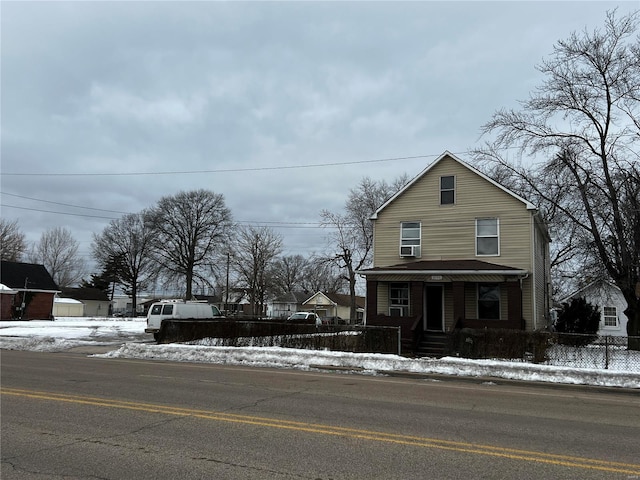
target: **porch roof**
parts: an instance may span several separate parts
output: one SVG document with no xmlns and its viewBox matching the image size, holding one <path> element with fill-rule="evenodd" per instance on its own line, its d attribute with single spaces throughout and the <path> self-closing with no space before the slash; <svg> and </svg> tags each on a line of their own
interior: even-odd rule
<svg viewBox="0 0 640 480">
<path fill-rule="evenodd" d="M 442 275 L 494 275 L 523 276 L 529 273 L 527 270 L 520 269 L 512 267 L 494 264 L 478 260 L 426 260 L 375 268 L 360 270 L 356 273 L 367 276 L 407 274 Z"/>
</svg>

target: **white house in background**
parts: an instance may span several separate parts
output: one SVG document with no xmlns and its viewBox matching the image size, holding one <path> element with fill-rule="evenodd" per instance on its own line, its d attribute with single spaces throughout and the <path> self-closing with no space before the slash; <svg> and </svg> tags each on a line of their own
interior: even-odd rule
<svg viewBox="0 0 640 480">
<path fill-rule="evenodd" d="M 329 318 L 337 321 L 338 319 L 350 322 L 350 303 L 351 299 L 350 295 L 345 294 L 318 292 L 311 296 L 302 303 L 302 307 L 306 311 L 314 312 L 322 318 Z M 356 296 L 356 312 L 357 318 L 352 320 L 354 324 L 363 321 L 365 302 L 365 297 L 360 296 Z"/>
<path fill-rule="evenodd" d="M 83 316 L 92 317 L 107 317 L 110 313 L 110 301 L 108 295 L 102 290 L 95 288 L 87 288 L 81 287 L 79 288 L 62 288 L 62 292 L 58 294 L 58 298 L 66 298 L 76 300 L 80 302 L 84 305 L 84 311 Z"/>
<path fill-rule="evenodd" d="M 112 310 L 112 314 L 115 315 L 134 316 L 132 310 L 132 297 L 125 295 L 114 295 L 112 302 L 111 300 Z M 146 296 L 138 296 L 136 304 L 136 314 L 144 314 L 144 308 L 143 303 L 148 300 L 150 300 L 150 297 L 145 295 Z"/>
<path fill-rule="evenodd" d="M 53 307 L 53 317 L 81 317 L 85 316 L 84 308 L 84 304 L 80 301 L 71 298 L 67 298 L 55 297 Z"/>
<path fill-rule="evenodd" d="M 277 297 L 267 303 L 267 317 L 275 319 L 283 319 L 287 318 L 294 313 L 304 310 L 302 304 L 305 300 L 309 298 L 309 292 L 298 291 L 296 292 L 290 292 Z"/>
<path fill-rule="evenodd" d="M 628 304 L 619 288 L 613 284 L 605 280 L 599 280 L 591 283 L 562 300 L 561 303 L 565 303 L 575 298 L 585 298 L 587 302 L 595 306 L 599 307 L 601 313 L 600 326 L 598 332 L 599 335 L 619 336 L 627 336 L 627 318 L 624 312 Z"/>
</svg>

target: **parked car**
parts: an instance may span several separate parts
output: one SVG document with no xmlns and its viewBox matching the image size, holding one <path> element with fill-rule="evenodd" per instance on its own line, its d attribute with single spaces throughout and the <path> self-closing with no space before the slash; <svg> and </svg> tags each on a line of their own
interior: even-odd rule
<svg viewBox="0 0 640 480">
<path fill-rule="evenodd" d="M 322 324 L 322 320 L 318 315 L 313 312 L 297 312 L 292 315 L 288 317 L 286 321 L 287 323 L 310 324 L 314 324 L 318 326 Z"/>
<path fill-rule="evenodd" d="M 346 320 L 345 320 L 338 316 L 328 316 L 326 317 L 322 317 L 322 323 L 326 325 L 345 325 L 347 324 Z"/>
<path fill-rule="evenodd" d="M 162 321 L 166 319 L 181 319 L 210 320 L 224 317 L 216 306 L 207 303 L 199 302 L 176 302 L 163 301 L 152 304 L 148 312 L 146 333 L 152 333 L 157 341 Z"/>
</svg>

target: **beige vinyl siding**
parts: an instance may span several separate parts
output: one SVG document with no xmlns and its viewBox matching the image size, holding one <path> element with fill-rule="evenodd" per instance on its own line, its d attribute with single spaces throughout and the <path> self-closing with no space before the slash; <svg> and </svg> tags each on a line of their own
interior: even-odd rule
<svg viewBox="0 0 640 480">
<path fill-rule="evenodd" d="M 548 321 L 547 317 L 549 313 L 548 311 L 550 307 L 547 303 L 545 297 L 545 292 L 549 290 L 550 275 L 549 268 L 549 256 L 548 245 L 540 228 L 536 226 L 535 230 L 534 267 L 535 292 L 538 293 L 534 296 L 536 321 L 532 328 L 540 329 L 546 327 Z"/>
<path fill-rule="evenodd" d="M 377 286 L 377 314 L 382 315 L 389 315 L 389 284 L 386 282 L 379 282 Z"/>
<path fill-rule="evenodd" d="M 531 214 L 520 201 L 453 160 L 445 158 L 379 213 L 375 226 L 374 267 L 393 265 L 416 260 L 399 257 L 400 233 L 400 223 L 404 221 L 417 221 L 421 223 L 422 232 L 420 260 L 474 259 L 531 270 L 530 242 L 531 238 Z M 476 257 L 475 240 L 475 218 L 498 218 L 500 225 L 500 255 Z M 456 179 L 456 203 L 452 205 L 440 205 L 440 193 L 439 188 L 440 176 L 454 175 Z"/>
</svg>

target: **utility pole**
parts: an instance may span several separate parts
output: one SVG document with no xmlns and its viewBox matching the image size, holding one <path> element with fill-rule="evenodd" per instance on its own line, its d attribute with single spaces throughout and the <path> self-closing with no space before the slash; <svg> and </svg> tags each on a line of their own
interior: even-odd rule
<svg viewBox="0 0 640 480">
<path fill-rule="evenodd" d="M 225 304 L 224 309 L 226 314 L 228 308 L 229 294 L 229 281 L 230 259 L 230 254 L 228 250 L 227 253 L 227 259 L 226 278 L 225 299 Z"/>
</svg>

